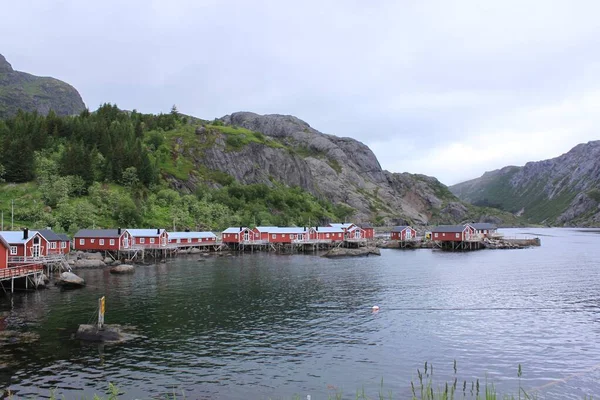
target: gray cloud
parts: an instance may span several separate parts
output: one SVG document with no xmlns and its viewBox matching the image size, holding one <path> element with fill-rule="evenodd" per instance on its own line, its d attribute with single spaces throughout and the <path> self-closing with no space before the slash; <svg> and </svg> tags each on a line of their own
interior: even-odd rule
<svg viewBox="0 0 600 400">
<path fill-rule="evenodd" d="M 600 27 L 596 22 L 600 4 L 592 1 L 570 2 L 517 1 L 487 2 L 475 1 L 308 1 L 300 2 L 227 0 L 193 1 L 107 1 L 94 3 L 69 0 L 55 2 L 39 1 L 1 3 L 5 18 L 0 26 L 0 50 L 16 69 L 60 78 L 76 86 L 91 109 L 104 102 L 117 103 L 120 107 L 148 112 L 167 112 L 174 103 L 183 112 L 209 119 L 240 110 L 296 115 L 323 132 L 356 138 L 372 146 L 385 169 L 432 174 L 448 184 L 480 175 L 483 171 L 534 159 L 556 156 L 578 142 L 597 138 L 598 115 L 593 106 L 599 97 Z M 460 167 L 449 167 L 431 160 L 461 160 Z"/>
</svg>

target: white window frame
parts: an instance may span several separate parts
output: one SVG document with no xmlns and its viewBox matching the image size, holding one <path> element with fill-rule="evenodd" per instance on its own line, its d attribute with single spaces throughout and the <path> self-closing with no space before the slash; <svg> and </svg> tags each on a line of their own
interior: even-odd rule
<svg viewBox="0 0 600 400">
<path fill-rule="evenodd" d="M 145 242 L 145 238 L 139 238 L 139 242 L 140 244 L 144 244 Z"/>
<path fill-rule="evenodd" d="M 456 233 L 455 236 L 456 238 L 460 238 L 460 233 Z"/>
<path fill-rule="evenodd" d="M 434 237 L 438 238 L 436 237 L 438 237 L 438 233 L 434 233 Z"/>
<path fill-rule="evenodd" d="M 188 238 L 187 241 L 188 243 L 192 243 L 192 238 Z"/>
<path fill-rule="evenodd" d="M 276 239 L 276 234 L 272 234 L 272 239 Z"/>
<path fill-rule="evenodd" d="M 109 241 L 109 245 L 111 245 L 111 246 L 115 245 L 115 239 L 110 239 Z"/>
<path fill-rule="evenodd" d="M 150 238 L 150 244 L 154 244 L 155 242 L 155 238 Z"/>
<path fill-rule="evenodd" d="M 104 239 L 99 239 L 99 245 L 102 245 L 100 246 L 104 245 Z"/>
<path fill-rule="evenodd" d="M 95 239 L 92 239 L 90 240 L 93 245 L 95 243 Z"/>
<path fill-rule="evenodd" d="M 85 245 L 85 239 L 80 239 L 79 242 L 80 245 Z"/>
<path fill-rule="evenodd" d="M 14 255 L 18 254 L 18 250 L 17 246 L 10 246 L 10 255 Z"/>
<path fill-rule="evenodd" d="M 64 249 L 68 246 L 65 245 L 68 244 L 64 241 L 62 241 L 61 244 L 61 248 Z"/>
<path fill-rule="evenodd" d="M 56 246 L 56 242 L 51 242 L 51 249 L 55 249 L 57 248 Z"/>
<path fill-rule="evenodd" d="M 330 236 L 330 234 L 328 233 L 326 233 L 326 238 L 329 238 Z"/>
</svg>

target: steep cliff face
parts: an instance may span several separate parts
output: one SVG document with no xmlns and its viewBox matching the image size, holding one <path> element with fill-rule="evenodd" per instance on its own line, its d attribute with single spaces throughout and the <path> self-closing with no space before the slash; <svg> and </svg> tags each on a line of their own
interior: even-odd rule
<svg viewBox="0 0 600 400">
<path fill-rule="evenodd" d="M 187 148 L 180 146 L 182 152 L 192 158 L 196 171 L 217 171 L 224 173 L 245 184 L 282 182 L 288 185 L 300 187 L 319 197 L 355 208 L 357 220 L 384 223 L 408 223 L 423 224 L 441 222 L 451 223 L 486 218 L 485 211 L 464 205 L 443 185 L 435 178 L 405 173 L 397 174 L 382 170 L 378 160 L 368 146 L 353 139 L 324 134 L 312 128 L 305 122 L 293 116 L 277 115 L 260 115 L 244 112 L 224 116 L 220 121 L 224 126 L 206 125 L 196 131 L 198 137 L 194 144 Z M 191 174 L 187 182 L 179 183 L 191 190 L 204 177 Z M 245 144 L 233 146 L 235 137 Z M 247 136 L 251 136 L 253 140 L 249 141 Z"/>
<path fill-rule="evenodd" d="M 45 115 L 52 109 L 57 115 L 71 115 L 79 113 L 85 109 L 85 105 L 77 90 L 65 82 L 49 77 L 39 77 L 26 73 L 13 70 L 11 65 L 0 53 L 0 119 L 15 115 L 19 109 L 30 112 L 36 111 Z"/>
<path fill-rule="evenodd" d="M 559 157 L 538 162 L 530 162 L 522 167 L 506 167 L 502 169 L 485 173 L 482 177 L 450 187 L 451 191 L 463 200 L 474 204 L 494 206 L 526 217 L 533 222 L 572 226 L 600 226 L 600 141 L 592 141 L 585 144 L 580 144 Z"/>
</svg>

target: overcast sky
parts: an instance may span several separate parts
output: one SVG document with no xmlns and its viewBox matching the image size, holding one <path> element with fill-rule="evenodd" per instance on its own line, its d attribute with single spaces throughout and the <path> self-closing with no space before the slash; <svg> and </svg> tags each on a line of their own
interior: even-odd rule
<svg viewBox="0 0 600 400">
<path fill-rule="evenodd" d="M 370 146 L 384 168 L 394 172 L 425 173 L 450 184 L 479 176 L 486 170 L 558 156 L 579 143 L 600 138 L 600 1 L 493 1 L 307 0 L 301 1 L 263 0 L 47 1 L 0 0 L 3 17 L 0 26 L 0 51 L 17 70 L 63 79 L 77 88 L 91 110 L 105 101 L 144 112 L 168 112 L 174 103 L 182 113 L 210 119 L 237 111 L 295 115 L 322 132 L 355 138 Z"/>
</svg>

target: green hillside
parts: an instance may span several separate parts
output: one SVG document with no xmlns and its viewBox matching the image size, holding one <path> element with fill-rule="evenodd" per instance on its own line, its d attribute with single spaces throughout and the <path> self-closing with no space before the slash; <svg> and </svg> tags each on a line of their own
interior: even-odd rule
<svg viewBox="0 0 600 400">
<path fill-rule="evenodd" d="M 58 117 L 51 112 L 48 116 L 19 112 L 15 117 L 0 122 L 0 176 L 5 183 L 0 184 L 0 208 L 4 213 L 5 229 L 10 227 L 11 205 L 14 201 L 14 227 L 32 226 L 37 227 L 51 226 L 61 231 L 72 232 L 84 227 L 164 227 L 172 229 L 205 229 L 218 230 L 228 226 L 249 225 L 303 225 L 348 218 L 353 214 L 350 208 L 319 199 L 296 187 L 289 187 L 281 183 L 242 185 L 225 173 L 194 166 L 187 151 L 189 143 L 198 141 L 195 126 L 175 111 L 169 114 L 153 115 L 121 112 L 116 106 L 106 104 L 93 113 L 85 111 L 76 117 Z M 233 148 L 257 141 L 272 146 L 283 146 L 259 133 L 225 126 L 205 124 L 203 139 L 206 147 L 219 137 Z M 173 189 L 174 181 L 191 179 L 199 183 L 194 191 Z"/>
</svg>

